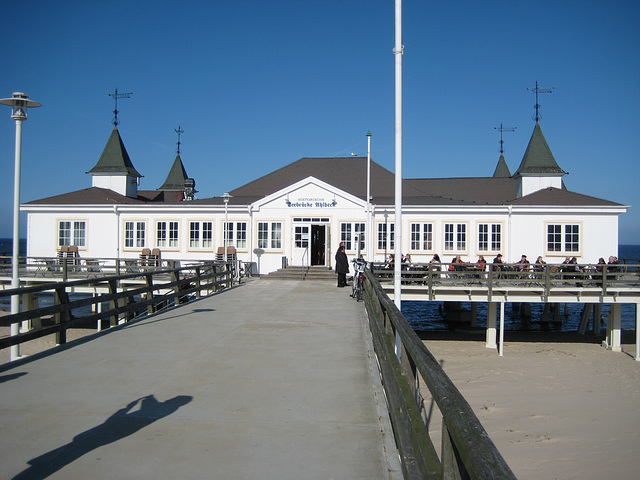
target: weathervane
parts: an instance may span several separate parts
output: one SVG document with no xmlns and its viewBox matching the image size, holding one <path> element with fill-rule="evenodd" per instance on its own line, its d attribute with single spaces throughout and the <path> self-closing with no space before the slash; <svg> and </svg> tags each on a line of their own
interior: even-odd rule
<svg viewBox="0 0 640 480">
<path fill-rule="evenodd" d="M 535 112 L 535 120 L 537 124 L 538 122 L 540 117 L 539 112 L 540 106 L 538 102 L 538 94 L 541 93 L 552 93 L 552 90 L 556 87 L 538 87 L 538 81 L 536 81 L 536 86 L 533 88 L 528 87 L 527 90 L 531 90 L 531 91 L 535 92 L 536 97 Z"/>
<path fill-rule="evenodd" d="M 494 127 L 494 129 L 496 129 L 501 132 L 500 133 L 500 152 L 502 155 L 504 151 L 503 146 L 504 143 L 503 138 L 503 132 L 513 132 L 518 128 L 516 127 L 503 127 L 502 121 L 499 127 Z"/>
<path fill-rule="evenodd" d="M 175 133 L 176 132 L 178 136 L 177 147 L 177 153 L 179 156 L 180 152 L 180 144 L 181 146 L 180 138 L 182 133 L 184 133 L 184 132 L 183 128 L 182 130 L 179 124 L 178 129 L 175 129 Z"/>
<path fill-rule="evenodd" d="M 117 108 L 117 103 L 119 98 L 130 98 L 131 93 L 133 92 L 123 93 L 118 93 L 118 90 L 116 86 L 115 93 L 111 94 L 110 92 L 109 96 L 113 97 L 115 103 L 115 107 L 113 113 L 114 113 L 114 117 L 113 121 L 114 127 L 118 127 L 117 126 L 119 122 L 117 116 L 119 112 Z"/>
</svg>

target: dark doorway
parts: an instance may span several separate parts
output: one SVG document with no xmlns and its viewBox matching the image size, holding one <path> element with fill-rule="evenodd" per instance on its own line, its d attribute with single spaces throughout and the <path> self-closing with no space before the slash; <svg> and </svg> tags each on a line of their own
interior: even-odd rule
<svg viewBox="0 0 640 480">
<path fill-rule="evenodd" d="M 325 261 L 326 243 L 326 225 L 311 225 L 311 266 L 322 265 L 322 266 L 326 265 Z"/>
</svg>

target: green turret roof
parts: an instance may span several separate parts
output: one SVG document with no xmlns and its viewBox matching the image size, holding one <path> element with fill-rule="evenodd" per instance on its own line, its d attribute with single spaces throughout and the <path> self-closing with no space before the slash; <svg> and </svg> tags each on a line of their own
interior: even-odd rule
<svg viewBox="0 0 640 480">
<path fill-rule="evenodd" d="M 559 167 L 545 139 L 539 124 L 537 122 L 521 163 L 513 177 L 526 176 L 562 176 L 567 173 Z"/>
<path fill-rule="evenodd" d="M 93 175 L 130 175 L 136 177 L 142 177 L 142 175 L 136 170 L 131 161 L 124 145 L 118 131 L 115 126 L 96 165 L 87 173 Z"/>
<path fill-rule="evenodd" d="M 158 190 L 169 191 L 185 191 L 185 181 L 188 177 L 188 176 L 182 162 L 179 153 L 175 159 L 170 171 L 164 183 Z"/>
<path fill-rule="evenodd" d="M 497 165 L 493 175 L 494 178 L 507 178 L 511 177 L 511 174 L 503 154 L 501 154 Z"/>
</svg>

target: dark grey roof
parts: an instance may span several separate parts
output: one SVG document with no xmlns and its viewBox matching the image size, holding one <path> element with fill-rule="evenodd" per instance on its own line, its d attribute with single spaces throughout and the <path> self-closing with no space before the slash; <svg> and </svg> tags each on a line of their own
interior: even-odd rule
<svg viewBox="0 0 640 480">
<path fill-rule="evenodd" d="M 538 122 L 535 127 L 520 165 L 513 177 L 526 176 L 561 176 L 567 173 L 559 167 L 548 145 Z"/>
<path fill-rule="evenodd" d="M 620 205 L 613 202 L 575 193 L 562 189 L 550 188 L 516 199 L 518 179 L 511 177 L 463 177 L 459 178 L 432 178 L 404 179 L 403 184 L 403 204 L 422 206 L 457 205 Z M 230 205 L 248 205 L 306 178 L 314 177 L 364 200 L 366 196 L 366 169 L 367 159 L 363 157 L 343 157 L 339 158 L 303 158 L 231 191 Z M 135 200 L 106 189 L 95 187 L 34 201 L 27 204 L 90 204 L 139 204 L 178 203 L 181 192 L 163 191 L 139 191 Z M 371 192 L 374 205 L 393 205 L 395 200 L 395 179 L 393 173 L 372 161 L 371 166 Z M 193 200 L 183 205 L 222 205 L 224 200 L 220 197 Z"/>
<path fill-rule="evenodd" d="M 25 203 L 29 205 L 108 205 L 131 204 L 168 203 L 178 201 L 171 192 L 153 191 L 138 191 L 138 198 L 132 198 L 125 196 L 108 189 L 96 187 L 92 187 L 75 191 L 45 198 L 32 201 Z"/>
<path fill-rule="evenodd" d="M 86 173 L 93 175 L 131 175 L 137 177 L 143 176 L 136 170 L 131 161 L 124 145 L 118 131 L 115 126 L 96 165 Z"/>
<path fill-rule="evenodd" d="M 548 187 L 507 203 L 515 205 L 522 205 L 551 206 L 556 205 L 579 206 L 622 206 L 621 204 L 614 202 L 562 189 Z"/>
<path fill-rule="evenodd" d="M 464 177 L 460 178 L 427 178 L 406 180 L 426 196 L 455 199 L 462 204 L 489 204 L 500 205 L 516 198 L 517 182 L 514 178 L 494 177 Z"/>
<path fill-rule="evenodd" d="M 164 183 L 158 190 L 171 191 L 185 191 L 185 181 L 188 177 L 179 154 L 177 155 L 167 177 Z"/>
<path fill-rule="evenodd" d="M 511 174 L 503 154 L 501 154 L 497 165 L 495 170 L 493 174 L 493 177 L 511 177 Z"/>
</svg>

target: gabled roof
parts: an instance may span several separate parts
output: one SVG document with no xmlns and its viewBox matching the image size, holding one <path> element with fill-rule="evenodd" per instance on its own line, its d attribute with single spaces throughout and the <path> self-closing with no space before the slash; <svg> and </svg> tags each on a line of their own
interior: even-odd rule
<svg viewBox="0 0 640 480">
<path fill-rule="evenodd" d="M 513 176 L 515 177 L 524 176 L 562 176 L 567 173 L 559 167 L 547 143 L 538 122 L 535 127 L 519 168 Z"/>
<path fill-rule="evenodd" d="M 503 154 L 501 153 L 499 160 L 493 175 L 494 178 L 502 178 L 511 177 L 511 174 Z"/>
<path fill-rule="evenodd" d="M 124 145 L 118 131 L 115 126 L 96 165 L 87 173 L 93 175 L 100 175 L 104 176 L 115 175 L 130 175 L 136 177 L 142 177 L 142 175 L 136 170 L 131 161 Z"/>
<path fill-rule="evenodd" d="M 185 181 L 188 177 L 188 176 L 182 162 L 179 153 L 177 155 L 167 177 L 164 183 L 158 190 L 169 191 L 185 191 Z"/>
</svg>

